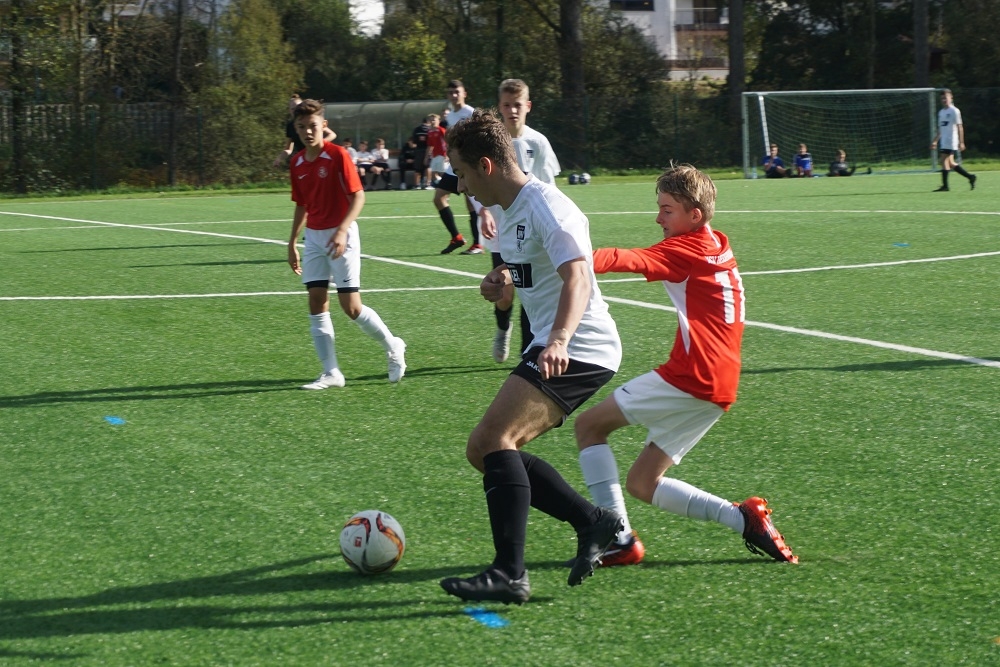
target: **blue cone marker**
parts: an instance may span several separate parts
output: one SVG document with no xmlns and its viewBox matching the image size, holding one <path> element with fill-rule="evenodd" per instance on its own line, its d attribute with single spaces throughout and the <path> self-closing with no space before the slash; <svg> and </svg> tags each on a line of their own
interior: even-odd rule
<svg viewBox="0 0 1000 667">
<path fill-rule="evenodd" d="M 478 622 L 488 627 L 497 628 L 506 627 L 510 622 L 495 613 L 489 612 L 484 607 L 465 607 L 464 612 Z"/>
</svg>

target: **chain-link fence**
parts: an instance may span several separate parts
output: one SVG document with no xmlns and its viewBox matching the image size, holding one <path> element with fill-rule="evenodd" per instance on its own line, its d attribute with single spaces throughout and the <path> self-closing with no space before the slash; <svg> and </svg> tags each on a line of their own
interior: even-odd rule
<svg viewBox="0 0 1000 667">
<path fill-rule="evenodd" d="M 73 105 L 28 105 L 16 125 L 8 102 L 0 104 L 0 192 L 103 189 L 115 186 L 160 187 L 169 184 L 172 169 L 175 183 L 201 186 L 281 180 L 286 176 L 271 165 L 284 140 L 282 123 L 253 122 L 231 112 L 199 108 L 173 112 L 169 106 L 159 104 Z M 738 167 L 742 162 L 740 129 L 728 97 L 663 86 L 629 98 L 588 96 L 582 103 L 582 118 L 567 118 L 561 100 L 536 100 L 527 122 L 548 136 L 566 169 L 615 169 L 662 168 L 672 160 L 692 163 L 700 167 Z M 326 105 L 326 117 L 341 138 L 366 139 L 384 138 L 389 149 L 398 149 L 427 113 L 440 113 L 444 100 Z M 955 91 L 955 103 L 962 111 L 966 129 L 967 157 L 1000 155 L 1000 117 L 993 112 L 1000 104 L 1000 88 Z M 13 153 L 13 127 L 20 128 L 22 151 L 19 166 Z M 582 164 L 574 165 L 564 156 L 580 156 Z"/>
</svg>

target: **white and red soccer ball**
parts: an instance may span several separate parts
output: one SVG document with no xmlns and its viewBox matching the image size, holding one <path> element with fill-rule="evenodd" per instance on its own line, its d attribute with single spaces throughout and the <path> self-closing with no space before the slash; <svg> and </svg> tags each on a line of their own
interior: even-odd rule
<svg viewBox="0 0 1000 667">
<path fill-rule="evenodd" d="M 366 510 L 353 515 L 343 527 L 340 536 L 341 553 L 346 563 L 357 572 L 363 574 L 377 574 L 387 572 L 394 568 L 403 556 L 405 549 L 405 535 L 399 522 L 389 514 L 378 510 Z"/>
</svg>

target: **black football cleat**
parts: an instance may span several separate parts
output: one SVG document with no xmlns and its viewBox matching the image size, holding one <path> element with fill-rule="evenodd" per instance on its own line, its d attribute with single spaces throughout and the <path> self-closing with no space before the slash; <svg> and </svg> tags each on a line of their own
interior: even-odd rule
<svg viewBox="0 0 1000 667">
<path fill-rule="evenodd" d="M 597 520 L 593 524 L 577 531 L 578 543 L 578 548 L 576 560 L 571 569 L 567 582 L 569 586 L 575 586 L 581 584 L 584 579 L 592 575 L 606 549 L 613 543 L 617 535 L 624 527 L 624 520 L 618 513 L 611 509 L 599 507 Z"/>
<path fill-rule="evenodd" d="M 474 601 L 497 601 L 506 604 L 514 603 L 520 605 L 527 601 L 530 596 L 530 585 L 527 571 L 518 579 L 509 579 L 502 573 L 495 569 L 490 568 L 474 577 L 464 579 L 455 577 L 443 579 L 439 584 L 446 592 L 463 600 Z"/>
</svg>

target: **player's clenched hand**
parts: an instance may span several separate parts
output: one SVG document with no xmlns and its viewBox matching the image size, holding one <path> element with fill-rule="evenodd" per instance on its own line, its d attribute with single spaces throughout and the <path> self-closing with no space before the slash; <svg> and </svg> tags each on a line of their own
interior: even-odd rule
<svg viewBox="0 0 1000 667">
<path fill-rule="evenodd" d="M 346 249 L 347 231 L 342 229 L 343 225 L 337 230 L 327 243 L 327 250 L 328 254 L 332 259 L 336 259 L 343 255 Z"/>
<path fill-rule="evenodd" d="M 562 375 L 567 370 L 569 363 L 569 358 L 567 349 L 565 343 L 561 341 L 550 342 L 538 356 L 537 362 L 542 380 L 545 380 Z"/>
<path fill-rule="evenodd" d="M 506 274 L 495 269 L 485 276 L 480 286 L 481 295 L 488 301 L 493 302 L 497 302 L 503 297 L 504 289 L 506 282 Z"/>
<path fill-rule="evenodd" d="M 296 244 L 293 242 L 288 245 L 288 263 L 295 274 L 300 275 L 302 274 L 302 270 L 300 262 L 300 256 Z"/>
</svg>

